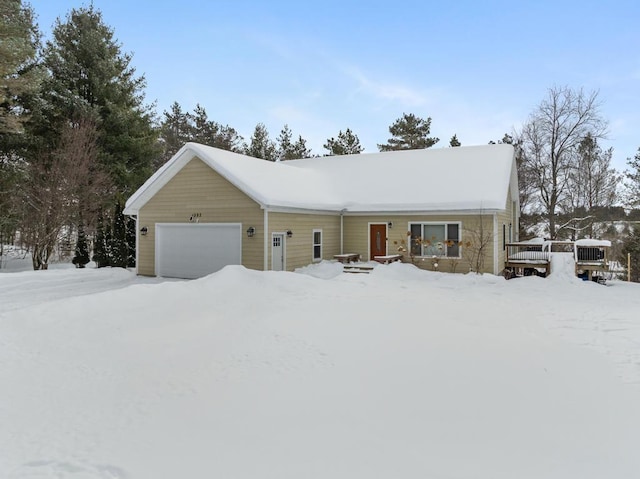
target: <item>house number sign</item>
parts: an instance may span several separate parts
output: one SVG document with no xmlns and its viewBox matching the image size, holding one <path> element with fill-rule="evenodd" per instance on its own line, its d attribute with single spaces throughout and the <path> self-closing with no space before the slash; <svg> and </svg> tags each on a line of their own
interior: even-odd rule
<svg viewBox="0 0 640 479">
<path fill-rule="evenodd" d="M 193 222 L 198 223 L 200 218 L 201 218 L 202 214 L 198 212 L 199 213 L 193 213 L 189 219 L 190 222 Z"/>
</svg>

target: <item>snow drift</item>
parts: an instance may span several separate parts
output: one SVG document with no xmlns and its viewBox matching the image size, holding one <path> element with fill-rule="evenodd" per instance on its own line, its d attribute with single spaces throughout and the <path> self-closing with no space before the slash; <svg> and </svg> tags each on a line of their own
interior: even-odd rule
<svg viewBox="0 0 640 479">
<path fill-rule="evenodd" d="M 119 272 L 121 288 L 109 282 L 96 294 L 101 275 L 117 279 L 108 271 L 74 270 L 0 275 L 0 289 L 12 284 L 13 307 L 3 307 L 0 322 L 0 478 L 154 478 L 199 477 L 250 478 L 412 478 L 435 477 L 478 478 L 572 478 L 633 477 L 640 468 L 637 446 L 640 441 L 640 359 L 637 352 L 639 287 L 616 282 L 611 288 L 589 283 L 534 278 L 506 281 L 500 277 L 431 273 L 403 264 L 378 266 L 371 275 L 334 274 L 335 266 L 324 264 L 306 273 L 258 272 L 232 266 L 200 280 L 137 285 L 132 274 Z M 34 281 L 49 276 L 75 295 L 29 306 L 26 294 L 45 297 L 54 284 Z"/>
</svg>

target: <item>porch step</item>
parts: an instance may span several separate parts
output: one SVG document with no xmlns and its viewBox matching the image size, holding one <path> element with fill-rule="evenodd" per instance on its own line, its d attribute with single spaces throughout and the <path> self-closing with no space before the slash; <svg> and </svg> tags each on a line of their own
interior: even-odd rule
<svg viewBox="0 0 640 479">
<path fill-rule="evenodd" d="M 348 273 L 362 273 L 367 274 L 371 272 L 369 271 L 372 271 L 374 267 L 369 265 L 361 265 L 345 264 L 343 267 L 343 272 Z"/>
</svg>

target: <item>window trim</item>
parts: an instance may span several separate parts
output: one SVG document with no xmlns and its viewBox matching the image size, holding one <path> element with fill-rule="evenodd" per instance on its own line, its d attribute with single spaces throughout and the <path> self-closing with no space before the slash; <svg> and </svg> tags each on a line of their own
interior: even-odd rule
<svg viewBox="0 0 640 479">
<path fill-rule="evenodd" d="M 437 258 L 462 259 L 462 221 L 410 221 L 408 224 L 408 231 L 411 232 L 412 225 L 421 225 L 421 236 L 424 236 L 424 226 L 444 226 L 445 234 L 445 242 L 451 238 L 447 238 L 449 225 L 457 225 L 458 229 L 458 238 L 454 241 L 458 241 L 458 256 L 452 256 L 448 255 L 448 246 L 445 245 L 445 253 L 441 255 L 424 255 L 424 245 L 420 245 L 421 248 L 420 255 L 414 255 L 419 258 L 428 258 L 436 256 Z M 412 246 L 410 238 L 408 247 L 411 248 Z"/>
<path fill-rule="evenodd" d="M 312 229 L 312 262 L 318 262 L 322 261 L 323 257 L 323 229 Z M 315 239 L 316 237 L 316 233 L 319 233 L 320 237 L 320 242 L 316 243 Z M 316 250 L 316 247 L 319 247 L 319 255 L 317 258 L 315 254 Z"/>
</svg>

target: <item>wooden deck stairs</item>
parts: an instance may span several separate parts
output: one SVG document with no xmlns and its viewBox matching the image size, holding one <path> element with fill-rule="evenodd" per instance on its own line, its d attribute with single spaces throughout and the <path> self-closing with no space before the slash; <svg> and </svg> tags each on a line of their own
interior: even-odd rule
<svg viewBox="0 0 640 479">
<path fill-rule="evenodd" d="M 374 269 L 374 265 L 350 263 L 343 265 L 343 272 L 348 273 L 357 273 L 368 274 Z"/>
</svg>

